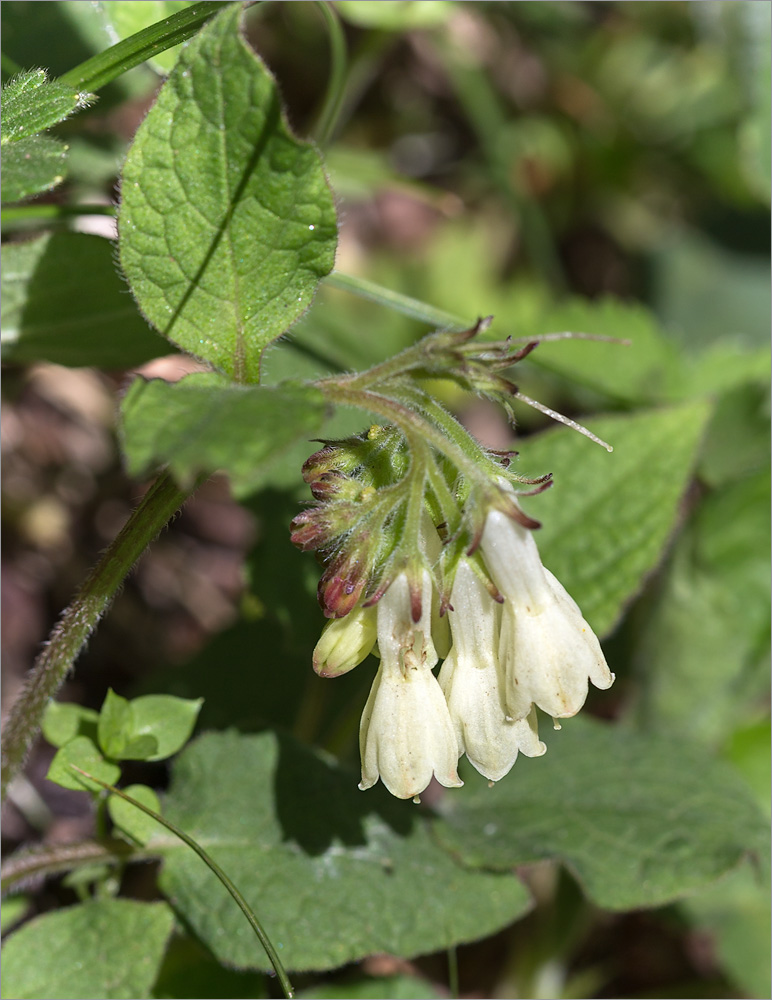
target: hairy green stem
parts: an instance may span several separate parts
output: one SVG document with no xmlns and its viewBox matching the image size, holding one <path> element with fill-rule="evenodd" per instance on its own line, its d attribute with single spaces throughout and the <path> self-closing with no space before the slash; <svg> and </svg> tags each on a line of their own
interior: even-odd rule
<svg viewBox="0 0 772 1000">
<path fill-rule="evenodd" d="M 158 852 L 153 853 L 137 849 L 124 840 L 108 839 L 102 841 L 91 840 L 72 843 L 52 844 L 17 852 L 4 859 L 0 873 L 0 884 L 4 893 L 20 889 L 31 881 L 53 876 L 82 867 L 98 864 L 121 865 L 129 861 L 144 861 L 158 856 Z"/>
<path fill-rule="evenodd" d="M 220 0 L 207 0 L 193 5 L 136 33 L 80 64 L 60 77 L 60 81 L 80 91 L 95 92 L 126 72 L 161 52 L 185 40 L 195 34 L 203 24 L 224 7 Z"/>
<path fill-rule="evenodd" d="M 346 85 L 348 59 L 345 36 L 338 16 L 331 3 L 326 0 L 319 0 L 316 4 L 324 17 L 330 46 L 330 70 L 327 88 L 319 119 L 314 131 L 314 136 L 319 146 L 323 148 L 327 146 L 332 138 L 338 121 Z"/>
<path fill-rule="evenodd" d="M 74 765 L 70 765 L 74 770 L 137 808 L 163 826 L 193 850 L 217 877 L 239 906 L 263 947 L 281 984 L 285 997 L 293 998 L 295 994 L 292 985 L 275 948 L 253 911 L 233 882 L 208 853 L 189 835 L 163 816 L 131 796 Z"/>
<path fill-rule="evenodd" d="M 2 797 L 4 801 L 8 786 L 23 765 L 27 753 L 39 731 L 47 701 L 56 694 L 96 625 L 140 555 L 180 507 L 192 491 L 181 490 L 168 474 L 162 474 L 149 490 L 124 527 L 102 556 L 53 630 L 45 646 L 36 661 L 21 694 L 13 706 L 2 733 Z"/>
</svg>

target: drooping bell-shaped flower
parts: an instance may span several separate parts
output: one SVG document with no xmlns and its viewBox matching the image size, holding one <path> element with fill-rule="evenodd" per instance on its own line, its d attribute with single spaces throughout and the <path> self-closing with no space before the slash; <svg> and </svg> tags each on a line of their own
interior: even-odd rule
<svg viewBox="0 0 772 1000">
<path fill-rule="evenodd" d="M 509 772 L 521 750 L 526 756 L 541 756 L 547 747 L 539 741 L 534 710 L 526 717 L 515 720 L 507 717 L 503 696 L 501 671 L 498 660 L 498 607 L 468 562 L 462 559 L 458 565 L 451 595 L 452 610 L 449 614 L 453 645 L 440 673 L 439 681 L 446 698 L 456 734 L 459 757 L 464 752 L 476 769 L 491 781 L 497 781 Z"/>
<path fill-rule="evenodd" d="M 597 638 L 574 602 L 553 575 L 543 567 L 532 533 L 499 510 L 488 513 L 481 541 L 481 551 L 491 577 L 504 598 L 498 652 L 505 679 L 504 700 L 507 713 L 514 719 L 525 719 L 534 704 L 556 719 L 574 716 L 584 704 L 590 679 L 601 690 L 610 687 L 614 678 L 607 665 Z"/>
<path fill-rule="evenodd" d="M 413 798 L 424 790 L 434 774 L 440 783 L 448 787 L 461 786 L 457 771 L 457 742 L 446 701 L 432 669 L 438 659 L 431 635 L 432 582 L 428 572 L 423 570 L 421 584 L 421 614 L 417 622 L 413 620 L 411 592 L 407 577 L 403 572 L 391 584 L 377 605 L 377 632 L 381 663 L 363 714 L 360 727 L 360 747 L 362 767 L 362 779 L 359 787 L 364 790 L 374 785 L 380 778 L 391 793 L 400 798 Z"/>
</svg>

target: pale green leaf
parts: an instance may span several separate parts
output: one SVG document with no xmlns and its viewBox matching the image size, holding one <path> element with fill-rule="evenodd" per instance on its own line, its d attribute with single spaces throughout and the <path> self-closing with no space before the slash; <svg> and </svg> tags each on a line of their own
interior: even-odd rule
<svg viewBox="0 0 772 1000">
<path fill-rule="evenodd" d="M 240 5 L 228 5 L 185 47 L 155 103 L 138 130 L 124 166 L 119 226 L 121 263 L 142 311 L 166 337 L 242 381 L 257 381 L 261 352 L 308 308 L 320 279 L 333 268 L 337 216 L 317 150 L 292 136 L 282 114 L 275 82 L 264 65 L 247 46 L 239 33 Z"/>
<path fill-rule="evenodd" d="M 86 736 L 95 741 L 97 737 L 97 724 L 99 716 L 97 712 L 75 703 L 65 703 L 50 701 L 46 707 L 42 722 L 42 733 L 46 740 L 54 746 L 61 747 L 77 736 Z"/>
<path fill-rule="evenodd" d="M 175 384 L 168 384 L 159 380 L 133 382 L 122 402 L 123 444 L 130 473 L 138 477 L 167 462 L 171 471 L 181 483 L 191 483 L 198 474 L 222 469 L 227 471 L 237 492 L 248 492 L 258 486 L 274 462 L 281 460 L 286 449 L 300 439 L 317 437 L 327 411 L 327 404 L 319 391 L 309 386 L 285 384 L 275 387 L 247 387 L 236 385 L 215 374 L 198 374 L 186 378 Z"/>
<path fill-rule="evenodd" d="M 95 366 L 105 368 L 125 368 L 170 352 L 169 344 L 147 326 L 115 268 L 113 243 L 103 238 L 81 233 L 57 232 L 20 243 L 5 244 L 1 249 L 2 333 L 2 356 L 4 361 L 26 363 L 44 360 L 70 366 Z"/>
<path fill-rule="evenodd" d="M 289 970 L 328 969 L 380 950 L 408 957 L 486 936 L 520 916 L 528 906 L 528 895 L 515 876 L 466 871 L 435 845 L 416 806 L 394 800 L 382 789 L 359 792 L 356 777 L 287 738 L 268 733 L 250 737 L 231 732 L 207 734 L 184 750 L 175 763 L 163 814 L 200 842 L 229 875 L 252 906 Z M 242 968 L 268 966 L 240 912 L 213 875 L 192 852 L 165 839 L 154 845 L 165 857 L 160 886 L 191 928 L 222 962 Z"/>
<path fill-rule="evenodd" d="M 124 899 L 94 901 L 44 914 L 31 921 L 12 935 L 3 947 L 2 997 L 11 1000 L 32 1000 L 43 997 L 53 1000 L 121 1000 L 149 996 L 175 919 L 166 903 L 147 903 Z"/>
<path fill-rule="evenodd" d="M 518 470 L 536 475 L 552 472 L 555 478 L 551 490 L 522 502 L 528 513 L 543 523 L 535 536 L 544 562 L 571 594 L 596 632 L 602 636 L 610 631 L 660 560 L 678 518 L 678 504 L 688 485 L 709 411 L 708 404 L 694 403 L 685 406 L 588 420 L 587 427 L 614 446 L 613 454 L 569 429 L 552 430 L 519 442 Z"/>
<path fill-rule="evenodd" d="M 546 756 L 521 766 L 491 789 L 475 776 L 461 792 L 445 798 L 445 814 L 434 828 L 441 842 L 466 864 L 499 871 L 543 859 L 557 859 L 574 873 L 590 899 L 604 908 L 618 910 L 662 905 L 694 891 L 735 867 L 747 853 L 763 854 L 767 849 L 767 823 L 752 796 L 728 765 L 713 759 L 701 748 L 663 734 L 643 735 L 618 727 L 578 718 L 564 722 L 562 731 L 551 736 Z"/>
<path fill-rule="evenodd" d="M 155 751 L 144 759 L 151 760 L 159 760 L 167 758 L 178 752 L 190 738 L 204 699 L 191 700 L 167 695 L 148 695 L 133 699 L 130 703 L 132 722 L 132 732 L 135 737 L 151 736 L 157 745 Z"/>
<path fill-rule="evenodd" d="M 111 794 L 107 801 L 108 811 L 113 822 L 120 830 L 139 843 L 143 845 L 154 836 L 165 833 L 164 827 L 137 807 L 119 796 Z M 125 793 L 157 813 L 161 812 L 160 802 L 154 790 L 145 785 L 135 784 L 122 789 Z"/>
<path fill-rule="evenodd" d="M 108 784 L 114 784 L 120 778 L 120 768 L 115 764 L 105 760 L 95 744 L 87 736 L 77 736 L 58 750 L 52 761 L 46 777 L 65 788 L 78 791 L 88 790 L 94 792 L 100 792 L 102 787 L 74 769 L 78 768 Z"/>
<path fill-rule="evenodd" d="M 106 28 L 116 43 L 162 20 L 191 5 L 192 0 L 105 0 L 99 5 L 106 19 Z M 175 64 L 181 45 L 162 51 L 147 61 L 158 72 L 167 74 Z"/>
<path fill-rule="evenodd" d="M 11 928 L 28 914 L 33 905 L 32 899 L 27 895 L 17 895 L 4 898 L 0 906 L 0 927 L 5 935 Z"/>
<path fill-rule="evenodd" d="M 8 144 L 3 148 L 2 165 L 2 203 L 14 202 L 51 189 L 63 181 L 66 175 L 67 146 L 56 139 L 46 136 L 37 135 Z"/>
<path fill-rule="evenodd" d="M 98 721 L 98 742 L 104 754 L 115 759 L 120 759 L 126 746 L 132 737 L 132 725 L 130 704 L 128 700 L 117 694 L 109 688 L 101 708 Z"/>
<path fill-rule="evenodd" d="M 350 22 L 359 26 L 387 30 L 401 31 L 433 26 L 445 22 L 453 12 L 454 4 L 448 0 L 381 0 L 377 3 L 360 0 L 338 0 L 336 7 L 342 16 Z"/>
<path fill-rule="evenodd" d="M 49 80 L 44 69 L 23 71 L 2 89 L 2 105 L 3 109 L 0 131 L 2 145 L 32 136 L 66 119 L 72 112 L 88 103 L 92 95 L 80 94 L 73 88 L 54 80 Z"/>
</svg>

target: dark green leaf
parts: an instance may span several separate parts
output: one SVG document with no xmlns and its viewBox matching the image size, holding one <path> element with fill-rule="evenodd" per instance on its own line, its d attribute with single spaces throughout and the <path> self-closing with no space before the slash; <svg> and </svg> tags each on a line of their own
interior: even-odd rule
<svg viewBox="0 0 772 1000">
<path fill-rule="evenodd" d="M 694 403 L 681 407 L 587 420 L 587 427 L 614 446 L 613 455 L 567 428 L 549 431 L 519 442 L 523 471 L 534 474 L 554 473 L 556 483 L 549 491 L 525 502 L 528 513 L 543 522 L 536 538 L 545 564 L 568 590 L 598 635 L 608 633 L 659 561 L 677 520 L 679 502 L 688 484 L 709 410 L 706 404 Z"/>
<path fill-rule="evenodd" d="M 98 900 L 48 913 L 34 919 L 12 935 L 4 945 L 3 962 L 2 997 L 11 1000 L 31 1000 L 42 997 L 58 1000 L 77 997 L 86 1000 L 119 1000 L 149 996 L 174 922 L 171 910 L 165 903 L 146 903 L 125 899 Z"/>
<path fill-rule="evenodd" d="M 33 136 L 8 144 L 3 148 L 2 167 L 2 203 L 14 202 L 51 189 L 63 181 L 66 175 L 66 165 L 67 147 L 56 139 L 45 136 Z"/>
<path fill-rule="evenodd" d="M 486 935 L 514 920 L 529 906 L 526 891 L 514 877 L 466 871 L 433 843 L 415 805 L 397 802 L 381 789 L 360 793 L 354 776 L 288 739 L 268 733 L 245 737 L 232 732 L 205 735 L 185 750 L 175 763 L 164 814 L 202 843 L 233 880 L 258 915 L 288 969 L 327 969 L 380 950 L 408 957 Z M 165 842 L 158 845 L 165 858 L 160 884 L 179 913 L 222 962 L 239 967 L 265 968 L 267 963 L 236 905 L 201 861 L 187 849 Z"/>
<path fill-rule="evenodd" d="M 50 81 L 42 68 L 23 72 L 2 89 L 3 112 L 0 130 L 2 145 L 32 136 L 66 119 L 73 111 L 88 104 L 92 95 L 80 94 L 73 88 L 54 80 Z"/>
<path fill-rule="evenodd" d="M 74 769 L 78 768 L 109 784 L 114 784 L 120 778 L 120 768 L 115 764 L 105 760 L 95 744 L 87 736 L 77 736 L 59 749 L 54 757 L 46 776 L 50 780 L 68 789 L 79 791 L 86 789 L 93 792 L 101 792 L 101 787 Z"/>
<path fill-rule="evenodd" d="M 379 978 L 358 979 L 351 981 L 332 981 L 310 989 L 299 991 L 298 996 L 299 1000 L 368 1000 L 378 1000 L 387 996 L 391 1000 L 436 1000 L 445 995 L 440 993 L 427 981 L 414 976 L 402 975 Z"/>
<path fill-rule="evenodd" d="M 171 340 L 243 381 L 257 381 L 261 352 L 308 308 L 320 279 L 332 269 L 336 238 L 335 208 L 317 152 L 292 136 L 283 118 L 274 79 L 239 35 L 240 5 L 228 5 L 186 47 L 136 135 L 124 166 L 119 227 L 121 262 L 143 313 Z"/>
<path fill-rule="evenodd" d="M 140 315 L 114 265 L 114 247 L 108 240 L 88 234 L 62 232 L 42 236 L 27 242 L 9 244 L 2 246 L 2 353 L 4 361 L 29 362 L 44 360 L 71 366 L 96 366 L 104 368 L 125 368 L 169 352 L 169 344 L 150 329 Z"/>
<path fill-rule="evenodd" d="M 577 718 L 563 724 L 563 731 L 551 738 L 546 756 L 530 762 L 491 789 L 477 779 L 446 800 L 446 813 L 435 829 L 440 841 L 466 864 L 504 871 L 518 865 L 548 858 L 562 862 L 576 875 L 589 898 L 602 907 L 614 910 L 661 905 L 694 891 L 735 867 L 747 852 L 767 852 L 768 827 L 756 802 L 728 765 L 712 759 L 703 749 L 665 735 L 641 735 L 625 729 Z"/>
<path fill-rule="evenodd" d="M 122 402 L 123 444 L 130 474 L 140 476 L 166 462 L 179 482 L 190 484 L 198 474 L 223 469 L 229 473 L 235 492 L 245 493 L 253 490 L 263 481 L 273 462 L 281 458 L 285 450 L 299 439 L 316 436 L 327 412 L 327 405 L 321 393 L 313 387 L 287 384 L 275 387 L 247 387 L 236 385 L 215 374 L 196 374 L 171 385 L 159 380 L 133 382 Z"/>
</svg>

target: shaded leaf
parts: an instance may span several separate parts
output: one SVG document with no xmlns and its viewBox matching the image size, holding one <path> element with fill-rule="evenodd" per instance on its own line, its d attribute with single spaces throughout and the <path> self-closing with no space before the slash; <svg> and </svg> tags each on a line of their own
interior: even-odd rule
<svg viewBox="0 0 772 1000">
<path fill-rule="evenodd" d="M 286 384 L 275 387 L 247 387 L 236 385 L 215 374 L 204 373 L 190 376 L 175 384 L 137 379 L 130 387 L 122 403 L 122 437 L 129 473 L 141 477 L 166 462 L 179 482 L 190 484 L 199 473 L 223 469 L 229 473 L 235 491 L 243 493 L 255 489 L 265 477 L 273 462 L 280 459 L 287 448 L 299 439 L 317 435 L 328 407 L 320 391 L 310 386 Z"/>
<path fill-rule="evenodd" d="M 37 135 L 8 144 L 3 148 L 2 167 L 2 199 L 4 203 L 17 201 L 51 189 L 63 181 L 66 175 L 67 146 L 52 137 Z"/>
<path fill-rule="evenodd" d="M 47 997 L 53 1000 L 76 998 L 83 1000 L 117 1000 L 149 996 L 174 922 L 172 912 L 165 903 L 145 903 L 124 899 L 94 901 L 44 914 L 36 918 L 14 933 L 3 946 L 2 997 L 17 1000 Z"/>
<path fill-rule="evenodd" d="M 466 871 L 434 845 L 415 806 L 397 802 L 381 789 L 359 793 L 355 777 L 289 739 L 269 733 L 253 736 L 209 733 L 190 745 L 175 762 L 164 814 L 202 843 L 233 880 L 257 913 L 288 969 L 327 969 L 380 950 L 410 956 L 484 936 L 512 921 L 529 907 L 527 893 L 514 877 Z M 239 967 L 268 967 L 238 909 L 208 869 L 188 850 L 162 841 L 157 845 L 165 857 L 160 885 L 176 909 L 222 962 Z"/>
<path fill-rule="evenodd" d="M 703 749 L 663 734 L 641 735 L 620 727 L 577 718 L 569 721 L 550 742 L 548 753 L 490 789 L 476 779 L 458 794 L 446 797 L 444 818 L 434 826 L 440 842 L 467 864 L 497 871 L 548 858 L 562 862 L 575 874 L 589 898 L 604 908 L 616 910 L 662 905 L 694 891 L 735 867 L 748 852 L 762 854 L 767 851 L 767 825 L 755 801 L 728 765 L 710 758 Z"/>
<path fill-rule="evenodd" d="M 70 366 L 95 366 L 105 368 L 125 368 L 168 353 L 169 344 L 147 326 L 115 268 L 113 243 L 101 237 L 79 233 L 61 232 L 48 234 L 29 241 L 4 245 L 0 251 L 2 263 L 2 355 L 5 362 L 31 362 L 43 360 Z"/>
<path fill-rule="evenodd" d="M 142 311 L 156 327 L 177 344 L 221 368 L 240 381 L 257 381 L 261 352 L 308 308 L 320 279 L 332 269 L 336 238 L 336 211 L 316 149 L 294 138 L 283 118 L 274 79 L 239 35 L 240 5 L 227 5 L 185 48 L 136 135 L 124 166 L 119 226 L 121 263 Z"/>
</svg>

